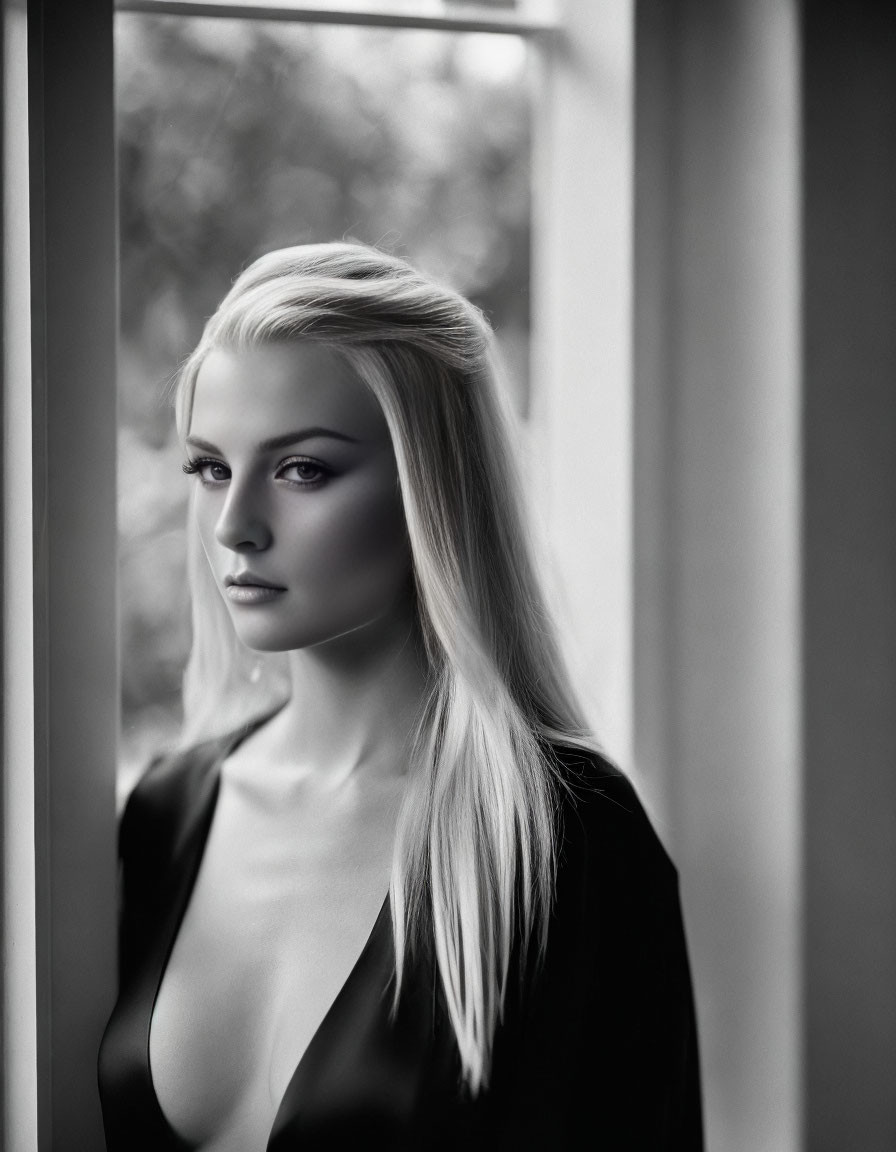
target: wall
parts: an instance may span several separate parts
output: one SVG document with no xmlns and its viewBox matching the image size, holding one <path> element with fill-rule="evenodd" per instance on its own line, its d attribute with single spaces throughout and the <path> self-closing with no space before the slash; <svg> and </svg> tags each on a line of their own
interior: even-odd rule
<svg viewBox="0 0 896 1152">
<path fill-rule="evenodd" d="M 634 734 L 636 762 L 655 797 L 663 832 L 680 868 L 698 1004 L 704 1074 L 708 1147 L 715 1152 L 783 1152 L 800 1146 L 800 947 L 801 885 L 800 614 L 799 127 L 797 5 L 768 0 L 727 0 L 714 4 L 644 0 L 638 8 L 636 173 Z"/>
<path fill-rule="evenodd" d="M 884 1152 L 896 1143 L 896 705 L 896 10 L 885 4 L 726 0 L 717 4 L 641 1 L 637 22 L 635 402 L 635 749 L 682 871 L 703 1045 L 709 1147 L 715 1152 L 738 1149 Z"/>
<path fill-rule="evenodd" d="M 804 622 L 805 677 L 806 1105 L 808 1147 L 814 1152 L 888 1152 L 896 1147 L 896 573 L 896 8 L 866 0 L 847 5 L 814 2 L 804 5 L 804 393 Z"/>
</svg>

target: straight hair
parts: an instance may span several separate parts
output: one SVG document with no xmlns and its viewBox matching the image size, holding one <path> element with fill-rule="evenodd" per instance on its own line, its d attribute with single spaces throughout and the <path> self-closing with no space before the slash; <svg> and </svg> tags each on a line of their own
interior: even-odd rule
<svg viewBox="0 0 896 1152">
<path fill-rule="evenodd" d="M 358 244 L 338 243 L 291 247 L 262 256 L 238 277 L 180 372 L 175 403 L 179 435 L 188 435 L 197 373 L 212 348 L 237 352 L 266 343 L 308 341 L 324 345 L 347 363 L 379 401 L 391 433 L 411 551 L 417 614 L 428 667 L 428 690 L 412 749 L 407 789 L 398 821 L 390 886 L 397 1005 L 408 960 L 418 947 L 433 948 L 465 1080 L 474 1096 L 488 1083 L 493 1040 L 505 998 L 512 950 L 544 955 L 556 868 L 558 788 L 563 786 L 554 749 L 557 744 L 593 749 L 568 679 L 536 573 L 524 518 L 505 393 L 500 386 L 493 332 L 481 312 L 459 294 L 430 280 L 399 259 Z M 288 698 L 285 658 L 258 657 L 239 642 L 193 529 L 188 533 L 194 643 L 184 679 L 185 743 L 222 732 Z"/>
</svg>

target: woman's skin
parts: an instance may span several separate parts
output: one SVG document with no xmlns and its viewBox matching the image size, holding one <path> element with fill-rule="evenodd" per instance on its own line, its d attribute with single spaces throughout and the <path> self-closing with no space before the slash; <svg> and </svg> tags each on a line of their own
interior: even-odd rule
<svg viewBox="0 0 896 1152">
<path fill-rule="evenodd" d="M 409 744 L 424 692 L 425 673 L 411 596 L 410 555 L 391 439 L 377 400 L 334 353 L 315 344 L 279 343 L 236 354 L 214 350 L 199 369 L 187 449 L 194 466 L 199 537 L 240 639 L 258 652 L 288 651 L 293 693 L 284 709 L 240 745 L 222 764 L 220 793 L 202 864 L 154 1009 L 150 1042 L 152 1075 L 160 1104 L 173 1127 L 205 1152 L 249 1152 L 264 1149 L 279 1104 L 292 1073 L 359 956 L 388 892 L 396 815 L 404 792 Z"/>
</svg>

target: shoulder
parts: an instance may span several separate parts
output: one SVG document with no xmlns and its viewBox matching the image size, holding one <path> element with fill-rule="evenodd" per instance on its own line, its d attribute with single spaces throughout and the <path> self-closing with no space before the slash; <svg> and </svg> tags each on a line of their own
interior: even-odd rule
<svg viewBox="0 0 896 1152">
<path fill-rule="evenodd" d="M 133 900 L 141 893 L 155 893 L 165 889 L 166 877 L 176 876 L 193 845 L 202 841 L 215 808 L 221 763 L 231 749 L 250 728 L 247 724 L 236 731 L 158 756 L 150 764 L 129 796 L 119 826 L 119 858 L 121 863 L 124 901 Z"/>
<path fill-rule="evenodd" d="M 688 961 L 679 901 L 677 872 L 628 777 L 600 753 L 553 746 L 558 777 L 558 830 L 556 881 L 545 946 L 521 995 L 519 1013 L 501 1043 L 507 1078 L 520 1085 L 519 1098 L 527 1101 L 525 1140 L 543 1132 L 537 1142 L 546 1146 L 589 1148 L 599 1127 L 602 1143 L 617 1151 L 696 1152 L 702 1147 L 696 1031 Z"/>
<path fill-rule="evenodd" d="M 202 797 L 214 798 L 214 769 L 218 759 L 217 742 L 210 743 L 157 757 L 150 765 L 128 798 L 119 828 L 120 885 L 119 890 L 119 975 L 123 987 L 153 951 L 183 876 L 184 847 L 189 844 L 191 828 L 201 827 L 203 812 L 213 806 Z"/>
<path fill-rule="evenodd" d="M 662 1019 L 667 1037 L 692 1032 L 693 1018 L 690 979 L 679 892 L 678 873 L 628 777 L 599 753 L 565 749 L 555 751 L 561 771 L 556 879 L 545 960 L 549 984 L 555 982 L 557 1002 L 574 1003 L 585 1018 L 590 1014 L 619 1041 L 618 1052 L 629 1051 L 629 1040 L 621 1039 L 627 1027 L 655 1037 L 650 1018 Z"/>
<path fill-rule="evenodd" d="M 160 756 L 153 760 L 128 798 L 119 828 L 119 854 L 126 878 L 129 870 L 156 873 L 181 855 L 184 848 L 206 830 L 215 806 L 221 763 L 234 748 L 269 719 L 272 713 L 266 712 L 222 734 Z"/>
<path fill-rule="evenodd" d="M 213 741 L 187 748 L 172 750 L 156 755 L 142 773 L 127 799 L 121 821 L 123 827 L 147 820 L 163 823 L 171 819 L 202 778 L 211 768 L 213 761 Z"/>
<path fill-rule="evenodd" d="M 608 987 L 627 987 L 650 967 L 681 952 L 683 945 L 678 873 L 628 777 L 599 753 L 565 750 L 556 753 L 562 770 L 559 799 L 556 875 L 548 948 L 555 965 L 577 964 L 588 956 L 587 967 L 593 975 L 599 972 L 603 995 Z"/>
<path fill-rule="evenodd" d="M 614 881 L 627 884 L 650 884 L 659 888 L 677 889 L 677 871 L 655 830 L 632 783 L 627 775 L 599 752 L 554 746 L 553 751 L 559 770 L 558 800 L 559 816 L 559 864 L 561 868 L 575 859 L 589 874 L 588 879 L 596 883 Z"/>
</svg>

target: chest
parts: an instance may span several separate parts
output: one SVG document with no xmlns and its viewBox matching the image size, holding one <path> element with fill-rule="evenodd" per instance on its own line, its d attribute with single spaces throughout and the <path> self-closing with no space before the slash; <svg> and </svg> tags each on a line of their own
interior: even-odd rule
<svg viewBox="0 0 896 1152">
<path fill-rule="evenodd" d="M 265 803 L 223 784 L 197 878 L 160 985 L 150 1031 L 150 1061 L 157 1098 L 173 1129 L 207 1152 L 262 1149 L 289 1081 L 355 966 L 381 912 L 389 883 L 396 803 L 393 795 L 298 800 L 284 805 Z"/>
</svg>

